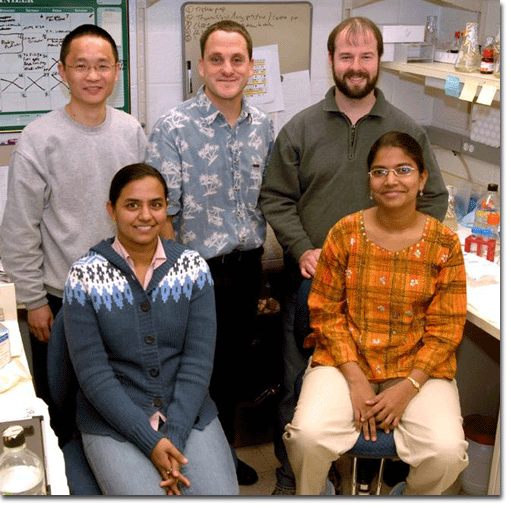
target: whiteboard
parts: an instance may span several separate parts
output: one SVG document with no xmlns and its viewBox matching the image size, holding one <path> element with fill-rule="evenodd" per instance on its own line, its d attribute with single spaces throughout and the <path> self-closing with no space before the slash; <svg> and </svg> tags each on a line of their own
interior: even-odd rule
<svg viewBox="0 0 511 508">
<path fill-rule="evenodd" d="M 200 38 L 205 29 L 212 24 L 223 19 L 231 19 L 245 26 L 252 38 L 254 47 L 278 44 L 281 73 L 310 70 L 311 52 L 312 6 L 310 2 L 242 2 L 238 3 L 206 2 L 186 2 L 181 6 L 183 65 L 183 94 L 185 100 L 193 96 L 203 82 L 198 73 L 198 61 L 200 57 Z"/>
<path fill-rule="evenodd" d="M 121 73 L 108 103 L 113 106 L 129 112 L 128 47 L 127 0 L 16 0 L 16 2 L 0 2 L 0 131 L 21 131 L 29 122 L 48 111 L 60 108 L 69 102 L 69 94 L 67 86 L 61 79 L 57 69 L 62 40 L 71 30 L 82 24 L 95 24 L 107 30 L 113 37 L 118 48 L 121 65 Z"/>
</svg>

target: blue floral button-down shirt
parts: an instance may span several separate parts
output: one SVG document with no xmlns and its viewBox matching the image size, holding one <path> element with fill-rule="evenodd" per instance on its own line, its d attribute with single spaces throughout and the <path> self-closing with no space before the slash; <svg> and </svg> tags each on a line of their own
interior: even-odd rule
<svg viewBox="0 0 511 508">
<path fill-rule="evenodd" d="M 179 242 L 197 251 L 206 259 L 229 253 L 235 250 L 245 251 L 259 247 L 264 243 L 266 232 L 266 223 L 258 203 L 261 183 L 274 142 L 274 126 L 269 116 L 243 99 L 241 113 L 233 129 L 207 96 L 202 86 L 195 97 L 172 109 L 157 121 L 150 136 L 145 161 L 160 171 L 166 179 L 169 189 L 168 216 L 174 216 L 174 228 Z"/>
</svg>

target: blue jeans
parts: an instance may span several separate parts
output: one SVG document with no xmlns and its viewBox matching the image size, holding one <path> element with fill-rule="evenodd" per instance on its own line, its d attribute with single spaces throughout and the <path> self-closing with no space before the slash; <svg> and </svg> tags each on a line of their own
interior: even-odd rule
<svg viewBox="0 0 511 508">
<path fill-rule="evenodd" d="M 281 311 L 283 330 L 283 346 L 284 372 L 282 386 L 282 397 L 278 405 L 278 428 L 274 440 L 275 454 L 281 465 L 276 471 L 277 486 L 284 490 L 293 490 L 295 486 L 294 476 L 282 438 L 286 424 L 292 421 L 298 397 L 295 391 L 295 384 L 298 374 L 306 368 L 307 362 L 297 348 L 294 332 L 297 293 L 299 288 L 289 280 L 285 286 L 292 290 L 286 291 L 283 299 Z"/>
<path fill-rule="evenodd" d="M 145 496 L 152 495 L 166 495 L 165 490 L 158 486 L 163 479 L 150 460 L 131 441 L 120 442 L 108 436 L 82 434 L 84 450 L 102 492 L 106 495 L 118 496 L 137 495 Z M 183 452 L 189 462 L 181 468 L 183 473 L 190 481 L 192 485 L 188 488 L 181 485 L 181 494 L 186 495 L 202 496 L 211 495 L 220 496 L 239 495 L 239 488 L 230 449 L 218 418 L 216 418 L 202 430 L 192 429 Z"/>
</svg>

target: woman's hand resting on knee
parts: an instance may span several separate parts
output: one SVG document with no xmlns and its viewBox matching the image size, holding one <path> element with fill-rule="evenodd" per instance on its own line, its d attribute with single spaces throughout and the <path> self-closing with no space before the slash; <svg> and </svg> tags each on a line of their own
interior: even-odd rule
<svg viewBox="0 0 511 508">
<path fill-rule="evenodd" d="M 365 417 L 369 418 L 374 417 L 378 423 L 378 427 L 389 433 L 392 429 L 396 428 L 406 408 L 414 396 L 417 395 L 418 391 L 414 384 L 406 378 L 389 387 L 371 399 L 365 401 L 371 408 Z M 419 369 L 413 369 L 410 374 L 413 379 L 421 386 L 429 379 L 429 376 Z"/>
<path fill-rule="evenodd" d="M 166 438 L 162 438 L 153 449 L 150 459 L 159 472 L 163 480 L 159 485 L 166 490 L 168 495 L 181 495 L 179 488 L 180 482 L 189 488 L 190 482 L 181 472 L 181 466 L 189 462 L 174 445 Z"/>
<path fill-rule="evenodd" d="M 378 427 L 388 433 L 397 426 L 405 409 L 416 393 L 411 383 L 402 381 L 384 390 L 376 396 L 366 400 L 366 404 L 371 407 L 366 416 L 368 418 L 374 417 L 378 423 Z"/>
<path fill-rule="evenodd" d="M 357 431 L 362 431 L 366 440 L 370 440 L 375 441 L 377 436 L 376 431 L 376 421 L 374 416 L 370 417 L 366 416 L 371 407 L 366 402 L 374 397 L 375 393 L 369 382 L 358 365 L 354 362 L 348 362 L 341 365 L 341 371 L 348 382 L 354 414 L 355 427 Z"/>
</svg>

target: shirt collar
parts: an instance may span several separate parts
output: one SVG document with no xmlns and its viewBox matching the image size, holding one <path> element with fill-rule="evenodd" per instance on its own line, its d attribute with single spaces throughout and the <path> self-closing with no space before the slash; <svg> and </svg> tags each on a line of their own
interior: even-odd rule
<svg viewBox="0 0 511 508">
<path fill-rule="evenodd" d="M 376 101 L 372 108 L 368 114 L 372 116 L 378 116 L 382 117 L 386 116 L 387 111 L 386 102 L 383 92 L 379 88 L 375 88 L 375 93 Z M 340 112 L 339 108 L 335 100 L 335 86 L 332 86 L 327 92 L 325 96 L 324 111 L 333 112 Z"/>
<path fill-rule="evenodd" d="M 111 246 L 114 251 L 125 260 L 129 267 L 133 269 L 134 265 L 133 261 L 130 255 L 122 244 L 119 240 L 116 235 Z M 157 247 L 151 262 L 151 266 L 156 267 L 165 261 L 167 258 L 160 238 L 158 237 Z"/>
<path fill-rule="evenodd" d="M 196 100 L 199 109 L 204 117 L 207 125 L 211 125 L 221 113 L 206 95 L 205 90 L 205 85 L 202 85 L 196 95 Z M 251 109 L 245 97 L 243 95 L 242 99 L 241 112 L 237 122 L 243 121 L 246 119 L 251 119 Z"/>
</svg>

